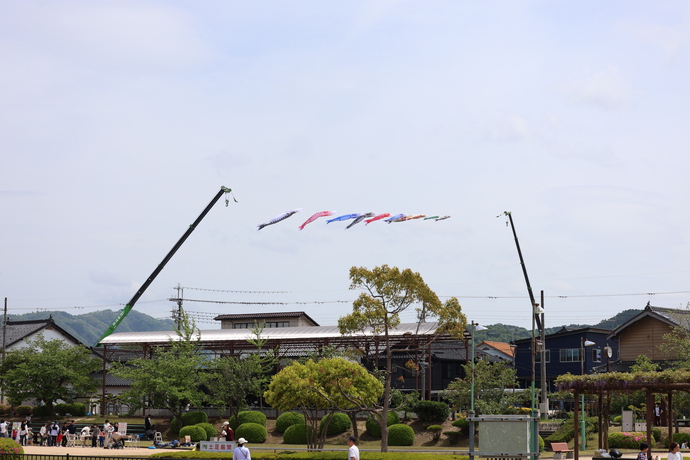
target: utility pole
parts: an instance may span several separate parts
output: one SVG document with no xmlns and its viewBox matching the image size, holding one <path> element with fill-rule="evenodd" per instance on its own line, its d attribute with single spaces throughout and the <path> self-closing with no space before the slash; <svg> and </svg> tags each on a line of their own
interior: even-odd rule
<svg viewBox="0 0 690 460">
<path fill-rule="evenodd" d="M 540 411 L 543 418 L 548 418 L 549 403 L 548 394 L 548 386 L 546 370 L 546 362 L 545 357 L 546 357 L 545 334 L 545 324 L 544 311 L 541 314 L 541 321 L 542 327 L 540 332 L 541 338 L 541 347 L 540 351 L 541 355 L 541 402 Z M 541 306 L 544 310 L 544 292 L 542 289 L 541 294 Z"/>
<path fill-rule="evenodd" d="M 6 356 L 6 336 L 7 314 L 7 296 L 4 299 L 4 310 L 2 326 L 2 359 L 3 364 Z M 5 403 L 4 398 L 4 387 L 0 389 L 0 403 L 3 404 Z"/>
<path fill-rule="evenodd" d="M 175 289 L 177 290 L 177 297 L 175 298 L 167 299 L 177 303 L 177 310 L 173 309 L 172 314 L 172 319 L 175 321 L 178 331 L 181 326 L 181 324 L 183 313 L 183 287 L 179 283 Z"/>
</svg>

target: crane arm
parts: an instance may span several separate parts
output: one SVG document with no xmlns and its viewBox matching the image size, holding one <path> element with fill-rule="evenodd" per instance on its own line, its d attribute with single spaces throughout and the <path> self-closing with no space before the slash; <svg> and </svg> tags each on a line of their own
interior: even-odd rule
<svg viewBox="0 0 690 460">
<path fill-rule="evenodd" d="M 132 298 L 119 313 L 113 322 L 108 328 L 98 342 L 99 343 L 108 335 L 112 334 L 154 280 L 177 251 L 220 198 L 224 194 L 232 194 L 232 189 L 222 186 L 220 190 L 193 223 L 189 227 L 179 240 L 142 285 L 137 291 Z M 226 198 L 226 207 L 230 200 Z M 237 201 L 233 195 L 233 201 Z"/>
</svg>

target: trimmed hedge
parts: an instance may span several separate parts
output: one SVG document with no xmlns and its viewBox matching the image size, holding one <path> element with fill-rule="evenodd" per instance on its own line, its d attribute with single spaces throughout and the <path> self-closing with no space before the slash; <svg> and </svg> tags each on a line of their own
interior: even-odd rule
<svg viewBox="0 0 690 460">
<path fill-rule="evenodd" d="M 35 406 L 32 411 L 32 416 L 38 418 L 46 418 L 50 415 L 49 412 L 49 407 L 46 405 L 43 405 L 39 406 Z"/>
<path fill-rule="evenodd" d="M 266 415 L 262 412 L 258 411 L 242 411 L 237 414 L 238 427 L 239 426 L 246 423 L 256 423 L 265 427 L 266 427 L 267 423 L 267 419 Z"/>
<path fill-rule="evenodd" d="M 370 416 L 367 420 L 365 424 L 366 430 L 369 435 L 375 438 L 381 438 L 381 429 L 379 424 L 377 420 Z M 388 411 L 387 426 L 391 427 L 389 426 L 399 423 L 399 418 L 396 412 L 392 411 Z"/>
<path fill-rule="evenodd" d="M 415 434 L 413 429 L 409 426 L 404 424 L 394 424 L 389 427 L 388 438 L 389 446 L 412 446 L 414 443 L 414 438 Z"/>
<path fill-rule="evenodd" d="M 294 412 L 284 412 L 276 419 L 276 423 L 275 427 L 278 432 L 284 433 L 287 428 L 293 425 L 298 424 L 305 424 L 305 419 L 303 414 Z"/>
<path fill-rule="evenodd" d="M 189 425 L 185 426 L 179 430 L 179 434 L 180 438 L 184 438 L 185 436 L 189 435 L 192 442 L 206 441 L 208 439 L 206 432 L 202 426 L 196 425 Z"/>
<path fill-rule="evenodd" d="M 470 423 L 467 419 L 463 417 L 459 417 L 457 420 L 453 421 L 451 425 L 459 429 L 461 433 L 465 434 L 469 434 L 469 431 Z"/>
<path fill-rule="evenodd" d="M 422 400 L 417 402 L 413 407 L 413 410 L 421 422 L 432 422 L 443 423 L 448 417 L 450 413 L 450 408 L 446 403 L 426 400 Z"/>
<path fill-rule="evenodd" d="M 28 405 L 20 405 L 16 407 L 15 412 L 17 416 L 26 416 L 32 413 L 32 406 Z"/>
<path fill-rule="evenodd" d="M 285 431 L 283 435 L 283 444 L 307 444 L 307 437 L 306 433 L 307 428 L 306 424 L 302 423 L 298 423 L 289 426 Z"/>
<path fill-rule="evenodd" d="M 205 412 L 201 411 L 192 411 L 190 412 L 185 412 L 182 416 L 182 421 L 184 426 L 195 425 L 201 423 L 208 423 L 208 416 Z M 170 425 L 170 431 L 173 433 L 179 433 L 179 424 L 176 418 L 172 418 Z"/>
<path fill-rule="evenodd" d="M 440 425 L 431 425 L 427 427 L 427 431 L 431 433 L 434 441 L 438 441 L 439 440 L 443 430 L 443 427 Z"/>
<path fill-rule="evenodd" d="M 3 460 L 19 460 L 23 457 L 24 451 L 22 446 L 11 438 L 0 438 L 0 453 L 2 456 Z"/>
<path fill-rule="evenodd" d="M 326 435 L 331 436 L 337 435 L 345 432 L 350 429 L 352 425 L 350 418 L 347 414 L 340 412 L 336 412 L 328 416 L 330 419 L 327 430 Z M 326 420 L 326 416 L 321 421 L 319 427 L 321 431 Z"/>
<path fill-rule="evenodd" d="M 244 438 L 250 443 L 264 443 L 267 438 L 267 430 L 265 426 L 258 423 L 249 422 L 241 424 L 235 431 L 235 439 Z"/>
<path fill-rule="evenodd" d="M 212 424 L 208 423 L 199 423 L 194 426 L 198 426 L 205 430 L 206 436 L 206 440 L 210 440 L 213 436 L 214 437 L 218 436 L 218 433 L 216 429 Z"/>
</svg>

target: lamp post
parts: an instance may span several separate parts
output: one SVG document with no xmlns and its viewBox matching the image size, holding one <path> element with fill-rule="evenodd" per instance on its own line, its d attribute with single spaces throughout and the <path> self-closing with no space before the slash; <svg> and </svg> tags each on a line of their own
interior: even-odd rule
<svg viewBox="0 0 690 460">
<path fill-rule="evenodd" d="M 586 449 L 586 426 L 584 414 L 584 393 L 581 393 L 581 408 L 582 412 L 581 423 L 581 449 L 584 450 Z M 581 351 L 580 355 L 581 361 L 581 375 L 585 375 L 585 347 L 595 345 L 595 342 L 590 341 L 585 339 L 585 337 L 581 337 Z"/>
<path fill-rule="evenodd" d="M 470 401 L 470 412 L 471 416 L 474 416 L 475 384 L 475 331 L 482 331 L 488 329 L 478 324 L 473 321 L 471 323 L 471 334 L 470 338 L 471 342 L 471 350 L 470 354 L 471 358 L 471 378 Z"/>
</svg>

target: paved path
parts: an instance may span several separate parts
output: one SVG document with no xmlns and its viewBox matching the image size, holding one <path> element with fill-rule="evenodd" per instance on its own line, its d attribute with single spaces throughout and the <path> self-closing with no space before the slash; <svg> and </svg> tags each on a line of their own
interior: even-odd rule
<svg viewBox="0 0 690 460">
<path fill-rule="evenodd" d="M 102 456 L 106 457 L 113 456 L 118 457 L 139 456 L 146 456 L 164 451 L 170 451 L 174 449 L 152 449 L 139 447 L 139 448 L 110 449 L 86 447 L 64 447 L 30 446 L 24 446 L 24 451 L 26 454 L 49 455 L 65 455 L 69 453 L 70 456 Z M 183 450 L 179 448 L 177 450 Z"/>
</svg>

